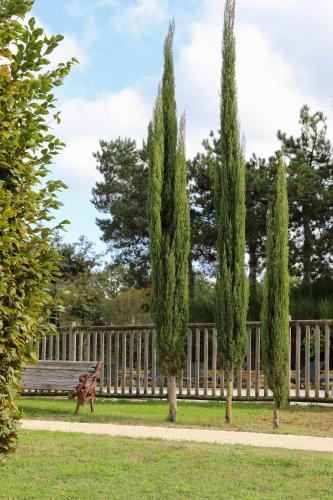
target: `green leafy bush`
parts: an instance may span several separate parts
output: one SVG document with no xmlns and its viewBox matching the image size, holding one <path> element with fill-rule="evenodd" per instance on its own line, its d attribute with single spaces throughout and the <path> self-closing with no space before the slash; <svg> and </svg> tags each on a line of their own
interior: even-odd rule
<svg viewBox="0 0 333 500">
<path fill-rule="evenodd" d="M 50 331 L 54 327 L 46 321 L 53 308 L 50 288 L 57 275 L 57 253 L 52 244 L 54 229 L 45 226 L 53 218 L 50 212 L 60 206 L 55 195 L 63 187 L 63 183 L 44 179 L 54 156 L 64 145 L 50 133 L 48 123 L 59 120 L 58 113 L 53 111 L 55 98 L 51 91 L 55 86 L 59 86 L 75 61 L 74 59 L 53 69 L 49 65 L 48 57 L 63 38 L 59 35 L 47 37 L 41 28 L 37 27 L 34 18 L 24 21 L 33 4 L 33 0 L 2 0 L 0 4 L 0 199 L 0 457 L 15 448 L 17 437 L 16 428 L 20 415 L 14 403 L 19 385 L 21 372 L 25 365 L 35 360 L 34 346 L 37 339 Z"/>
</svg>

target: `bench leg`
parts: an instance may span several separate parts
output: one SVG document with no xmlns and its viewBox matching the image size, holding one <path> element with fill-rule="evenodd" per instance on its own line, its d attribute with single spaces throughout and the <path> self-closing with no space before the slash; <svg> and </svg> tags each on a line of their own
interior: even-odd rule
<svg viewBox="0 0 333 500">
<path fill-rule="evenodd" d="M 94 393 L 91 397 L 90 401 L 90 405 L 91 413 L 94 414 L 94 401 L 95 397 Z"/>
<path fill-rule="evenodd" d="M 79 409 L 81 405 L 81 399 L 79 395 L 78 395 L 77 399 L 77 403 L 76 408 L 74 414 L 74 416 L 77 416 Z"/>
</svg>

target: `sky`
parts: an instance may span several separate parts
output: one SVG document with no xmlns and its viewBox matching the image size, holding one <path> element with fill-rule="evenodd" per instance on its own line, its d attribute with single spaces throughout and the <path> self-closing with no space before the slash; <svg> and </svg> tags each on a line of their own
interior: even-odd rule
<svg viewBox="0 0 333 500">
<path fill-rule="evenodd" d="M 57 89 L 58 108 L 61 112 L 62 123 L 53 130 L 67 145 L 52 167 L 52 176 L 63 180 L 69 187 L 59 197 L 63 204 L 57 215 L 57 220 L 67 219 L 71 221 L 64 236 L 64 241 L 73 242 L 83 235 L 96 244 L 96 249 L 103 253 L 107 248 L 100 239 L 101 233 L 95 222 L 96 217 L 101 217 L 91 203 L 91 189 L 100 178 L 93 155 L 99 148 L 99 140 L 110 140 L 119 137 L 129 137 L 136 140 L 139 146 L 146 137 L 147 128 L 161 75 L 163 63 L 163 45 L 169 22 L 173 17 L 176 25 L 175 48 L 175 67 L 177 110 L 179 115 L 185 110 L 187 126 L 186 141 L 187 157 L 191 158 L 202 149 L 201 143 L 211 131 L 219 128 L 219 95 L 221 64 L 221 44 L 224 0 L 35 0 L 33 12 L 39 23 L 49 34 L 62 34 L 66 37 L 53 56 L 55 61 L 65 61 L 74 56 L 80 61 L 61 88 Z M 236 6 L 237 75 L 240 126 L 245 139 L 247 159 L 253 154 L 267 157 L 280 147 L 275 135 L 279 129 L 291 134 L 297 134 L 300 107 L 307 103 L 313 112 L 320 110 L 328 117 L 328 135 L 333 140 L 333 0 L 237 0 Z"/>
</svg>

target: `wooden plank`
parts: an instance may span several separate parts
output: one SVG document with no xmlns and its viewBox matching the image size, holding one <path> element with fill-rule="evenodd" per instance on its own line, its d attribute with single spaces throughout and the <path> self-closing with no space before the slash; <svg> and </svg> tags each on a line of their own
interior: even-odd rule
<svg viewBox="0 0 333 500">
<path fill-rule="evenodd" d="M 306 330 L 305 351 L 305 396 L 308 397 L 310 396 L 310 326 L 306 324 Z"/>
<path fill-rule="evenodd" d="M 246 396 L 249 397 L 251 396 L 251 349 L 251 345 L 252 333 L 251 328 L 252 327 L 248 328 L 248 337 L 247 356 L 247 379 Z"/>
<path fill-rule="evenodd" d="M 67 335 L 64 331 L 64 333 L 62 333 L 62 360 L 64 360 L 64 362 L 67 358 Z"/>
<path fill-rule="evenodd" d="M 42 361 L 37 365 L 31 365 L 26 368 L 22 375 L 22 389 L 41 390 L 74 390 L 79 382 L 79 377 L 84 373 L 89 373 L 92 375 L 95 371 L 96 363 L 80 363 L 57 361 Z"/>
<path fill-rule="evenodd" d="M 259 327 L 256 327 L 256 332 L 255 343 L 256 341 L 255 348 L 255 365 L 256 379 L 255 394 L 256 398 L 259 398 L 260 394 L 260 331 Z"/>
<path fill-rule="evenodd" d="M 207 396 L 208 394 L 208 330 L 206 327 L 204 330 L 204 395 Z"/>
<path fill-rule="evenodd" d="M 212 350 L 212 396 L 215 397 L 216 395 L 216 377 L 217 357 L 217 333 L 215 328 L 213 328 Z"/>
<path fill-rule="evenodd" d="M 55 360 L 59 360 L 60 358 L 60 336 L 58 333 L 55 338 Z"/>
<path fill-rule="evenodd" d="M 101 333 L 100 331 L 100 341 L 99 345 L 100 349 L 100 361 L 102 361 L 104 362 L 104 342 L 105 334 L 103 330 Z M 104 380 L 104 364 L 103 365 L 100 374 L 100 394 L 103 394 Z"/>
<path fill-rule="evenodd" d="M 112 374 L 111 372 L 112 368 L 112 334 L 111 332 L 107 332 L 107 357 L 106 361 L 107 379 L 107 394 L 111 394 Z"/>
<path fill-rule="evenodd" d="M 77 334 L 75 330 L 73 330 L 72 333 L 72 357 L 71 359 L 75 361 L 77 360 Z"/>
<path fill-rule="evenodd" d="M 191 395 L 192 379 L 192 375 L 191 371 L 192 365 L 192 330 L 190 329 L 188 330 L 187 341 L 187 395 L 189 396 Z"/>
<path fill-rule="evenodd" d="M 98 342 L 97 335 L 97 331 L 94 331 L 93 334 L 93 354 L 92 354 L 94 362 L 95 361 L 97 361 L 97 346 Z"/>
<path fill-rule="evenodd" d="M 40 350 L 40 343 L 39 338 L 36 342 L 36 355 L 39 360 Z"/>
<path fill-rule="evenodd" d="M 83 359 L 83 332 L 79 332 L 79 361 L 82 361 Z"/>
<path fill-rule="evenodd" d="M 70 322 L 69 327 L 69 359 L 74 361 L 75 359 L 76 361 L 76 333 L 74 329 L 75 325 L 75 322 Z"/>
<path fill-rule="evenodd" d="M 144 333 L 144 394 L 147 395 L 148 391 L 148 359 L 149 351 L 149 332 L 147 329 Z"/>
<path fill-rule="evenodd" d="M 41 360 L 35 365 L 28 365 L 29 370 L 36 370 L 40 368 L 52 370 L 53 369 L 72 369 L 83 370 L 88 368 L 86 367 L 96 366 L 96 362 L 92 361 L 75 361 L 67 360 L 69 361 L 58 360 L 60 361 L 52 360 L 53 361 L 47 360 Z"/>
<path fill-rule="evenodd" d="M 134 333 L 132 330 L 130 333 L 130 339 L 129 358 L 129 393 L 133 395 L 133 376 L 134 356 Z"/>
<path fill-rule="evenodd" d="M 136 393 L 139 395 L 141 392 L 141 332 L 140 330 L 137 334 L 137 362 L 136 381 Z"/>
<path fill-rule="evenodd" d="M 45 360 L 46 358 L 46 337 L 44 336 L 42 340 L 42 358 L 40 359 Z"/>
<path fill-rule="evenodd" d="M 156 332 L 154 329 L 152 332 L 152 380 L 151 384 L 152 390 L 152 394 L 155 395 L 156 393 Z"/>
<path fill-rule="evenodd" d="M 85 355 L 85 360 L 90 360 L 91 356 L 90 357 L 91 347 L 91 334 L 92 333 L 88 332 L 86 334 L 86 338 Z"/>
<path fill-rule="evenodd" d="M 301 368 L 300 369 L 301 362 L 300 364 L 301 356 L 301 325 L 297 322 L 296 329 L 296 358 L 295 362 L 296 374 L 296 397 L 300 397 L 300 376 Z"/>
<path fill-rule="evenodd" d="M 320 389 L 320 326 L 316 324 L 315 329 L 315 397 L 319 399 Z"/>
<path fill-rule="evenodd" d="M 198 327 L 196 330 L 196 346 L 195 367 L 195 395 L 198 396 L 199 394 L 199 388 L 200 368 L 200 330 Z"/>
<path fill-rule="evenodd" d="M 54 337 L 53 335 L 49 335 L 48 338 L 48 358 L 49 360 L 53 360 L 53 341 Z"/>
<path fill-rule="evenodd" d="M 329 384 L 330 364 L 330 327 L 329 325 L 325 325 L 325 398 L 329 398 Z"/>
<path fill-rule="evenodd" d="M 126 370 L 127 372 L 126 363 L 127 365 L 126 356 L 126 344 L 127 332 L 125 331 L 123 332 L 122 333 L 122 383 L 121 390 L 123 395 L 125 394 L 126 390 Z"/>
<path fill-rule="evenodd" d="M 119 331 L 116 331 L 115 334 L 115 383 L 114 392 L 117 396 L 118 392 L 119 374 Z"/>
<path fill-rule="evenodd" d="M 292 363 L 291 354 L 291 326 L 290 326 L 289 327 L 289 351 L 288 370 L 288 397 L 290 397 L 291 393 L 290 394 L 291 378 L 291 361 Z M 290 324 L 289 322 L 289 326 Z"/>
</svg>

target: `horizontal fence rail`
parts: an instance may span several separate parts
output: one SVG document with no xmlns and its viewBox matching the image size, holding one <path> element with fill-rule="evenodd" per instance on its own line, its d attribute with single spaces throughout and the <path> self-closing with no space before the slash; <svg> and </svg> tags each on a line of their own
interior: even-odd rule
<svg viewBox="0 0 333 500">
<path fill-rule="evenodd" d="M 87 327 L 71 325 L 68 329 L 61 328 L 57 336 L 50 336 L 42 339 L 37 347 L 39 360 L 104 361 L 97 392 L 98 395 L 105 397 L 154 397 L 158 398 L 165 397 L 167 392 L 166 378 L 160 371 L 156 353 L 156 333 L 152 325 L 120 326 L 91 326 Z M 289 334 L 289 399 L 297 401 L 333 402 L 333 320 L 305 320 L 303 321 L 290 321 Z M 223 368 L 219 366 L 217 338 L 215 324 L 190 324 L 185 344 L 186 354 L 186 363 L 177 381 L 177 391 L 179 398 L 198 399 L 224 399 L 226 395 L 225 379 Z M 248 340 L 246 354 L 241 371 L 234 376 L 234 398 L 240 400 L 272 400 L 272 394 L 268 388 L 261 362 L 260 322 L 247 323 Z"/>
</svg>

